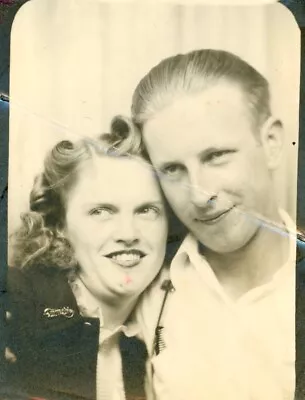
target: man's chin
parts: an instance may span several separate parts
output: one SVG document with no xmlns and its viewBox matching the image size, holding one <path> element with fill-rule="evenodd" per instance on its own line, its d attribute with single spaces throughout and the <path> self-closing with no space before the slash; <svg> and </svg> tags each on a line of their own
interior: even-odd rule
<svg viewBox="0 0 305 400">
<path fill-rule="evenodd" d="M 243 249 L 256 237 L 259 230 L 259 225 L 257 222 L 248 224 L 250 223 L 242 219 L 237 221 L 234 225 L 228 226 L 227 224 L 220 229 L 212 227 L 202 227 L 198 230 L 198 226 L 193 226 L 190 230 L 194 236 L 201 244 L 202 249 L 206 248 L 207 251 L 209 251 L 220 254 L 227 254 L 237 252 Z"/>
<path fill-rule="evenodd" d="M 197 239 L 200 243 L 200 251 L 203 255 L 206 252 L 211 252 L 219 254 L 223 254 L 223 255 L 232 253 L 237 252 L 245 248 L 245 247 L 251 239 L 246 236 L 239 237 L 237 238 L 229 237 L 226 239 L 222 239 L 216 236 L 214 239 L 210 237 L 203 236 L 194 234 Z"/>
</svg>

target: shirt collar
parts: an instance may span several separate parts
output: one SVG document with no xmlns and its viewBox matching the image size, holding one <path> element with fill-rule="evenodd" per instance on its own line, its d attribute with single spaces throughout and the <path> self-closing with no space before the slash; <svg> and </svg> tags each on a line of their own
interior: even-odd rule
<svg viewBox="0 0 305 400">
<path fill-rule="evenodd" d="M 282 209 L 279 209 L 279 213 L 283 223 L 286 228 L 286 232 L 283 234 L 287 234 L 289 238 L 289 250 L 288 259 L 284 265 L 274 274 L 273 281 L 277 280 L 283 275 L 290 271 L 292 266 L 295 266 L 296 258 L 296 244 L 297 234 L 296 225 L 295 223 L 288 214 L 287 212 Z"/>
<path fill-rule="evenodd" d="M 198 241 L 192 233 L 189 233 L 184 240 L 181 245 L 173 259 L 171 264 L 170 275 L 175 287 L 175 283 L 176 273 L 180 274 L 178 270 L 181 265 L 187 267 L 191 264 L 195 266 L 204 261 L 209 265 L 203 255 L 199 251 Z M 273 282 L 276 279 L 289 269 L 290 270 L 292 265 L 295 265 L 296 255 L 296 225 L 286 211 L 280 208 L 279 213 L 283 223 L 288 231 L 284 233 L 289 235 L 289 256 L 287 261 L 275 274 L 273 278 Z"/>
</svg>

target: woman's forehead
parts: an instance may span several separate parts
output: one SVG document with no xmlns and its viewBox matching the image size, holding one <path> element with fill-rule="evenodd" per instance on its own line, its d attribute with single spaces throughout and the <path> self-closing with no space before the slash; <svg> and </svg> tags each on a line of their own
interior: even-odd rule
<svg viewBox="0 0 305 400">
<path fill-rule="evenodd" d="M 94 200 L 110 199 L 112 198 L 123 199 L 127 197 L 132 198 L 147 198 L 147 201 L 160 200 L 161 196 L 159 187 L 156 176 L 151 165 L 139 157 L 111 156 L 100 156 L 87 160 L 80 166 L 77 179 L 74 186 L 71 190 L 70 197 L 77 196 Z"/>
</svg>

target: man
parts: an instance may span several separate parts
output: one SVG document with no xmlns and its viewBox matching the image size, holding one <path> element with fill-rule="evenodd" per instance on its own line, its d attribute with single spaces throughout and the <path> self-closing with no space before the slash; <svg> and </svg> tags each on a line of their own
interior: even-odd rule
<svg viewBox="0 0 305 400">
<path fill-rule="evenodd" d="M 154 387 L 157 400 L 210 399 L 258 400 L 293 399 L 295 390 L 295 235 L 294 224 L 285 211 L 278 208 L 273 183 L 273 175 L 281 160 L 283 129 L 282 123 L 273 117 L 270 108 L 268 82 L 261 74 L 240 58 L 228 52 L 213 50 L 201 50 L 168 58 L 155 67 L 142 79 L 134 93 L 132 109 L 134 121 L 139 127 L 150 158 L 159 176 L 164 193 L 173 210 L 189 231 L 173 260 L 169 272 L 172 288 L 160 313 L 161 290 L 154 289 L 143 304 L 144 338 L 151 349 L 153 325 L 158 318 L 159 354 L 151 353 Z"/>
</svg>

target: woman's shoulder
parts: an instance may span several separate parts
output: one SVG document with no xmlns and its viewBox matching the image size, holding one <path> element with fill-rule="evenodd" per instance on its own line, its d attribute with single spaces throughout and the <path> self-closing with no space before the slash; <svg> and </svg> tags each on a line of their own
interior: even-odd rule
<svg viewBox="0 0 305 400">
<path fill-rule="evenodd" d="M 55 277 L 62 273 L 58 267 L 49 265 L 38 264 L 36 265 L 26 266 L 22 267 L 18 265 L 9 265 L 7 268 L 7 277 L 11 279 L 35 280 L 37 278 L 43 279 Z"/>
<path fill-rule="evenodd" d="M 17 298 L 24 299 L 28 299 L 29 297 L 33 297 L 33 282 L 32 275 L 26 269 L 16 266 L 8 266 L 6 273 L 6 292 L 10 301 L 15 300 Z"/>
<path fill-rule="evenodd" d="M 54 267 L 39 265 L 26 268 L 26 267 L 21 268 L 17 266 L 8 266 L 6 273 L 6 280 L 7 290 L 10 294 L 23 289 L 23 288 L 28 290 L 43 289 L 42 291 L 45 291 L 46 287 L 50 288 L 55 288 L 58 284 L 62 283 L 63 284 L 67 283 L 67 277 L 65 273 Z"/>
<path fill-rule="evenodd" d="M 74 388 L 72 393 L 79 394 L 84 398 L 93 398 L 94 394 L 88 397 L 88 393 L 94 392 L 96 363 L 96 356 L 98 348 L 99 328 L 99 321 L 81 317 L 65 274 L 60 272 L 42 268 L 28 270 L 14 267 L 9 267 L 7 272 L 8 294 L 7 310 L 10 314 L 6 326 L 6 345 L 16 357 L 16 361 L 11 365 L 7 366 L 9 378 L 18 383 L 23 383 L 27 391 L 31 392 L 39 397 L 47 397 L 41 394 L 56 388 L 64 393 L 70 392 L 70 388 Z"/>
<path fill-rule="evenodd" d="M 6 288 L 8 305 L 15 308 L 15 311 L 20 308 L 24 308 L 24 304 L 26 303 L 37 311 L 47 308 L 58 309 L 68 307 L 77 310 L 76 301 L 69 284 L 66 272 L 53 267 L 39 265 L 28 268 L 21 268 L 14 266 L 8 267 L 7 271 Z"/>
<path fill-rule="evenodd" d="M 75 298 L 69 284 L 67 277 L 64 273 L 54 271 L 39 269 L 31 270 L 21 269 L 14 267 L 9 267 L 7 273 L 7 293 L 6 310 L 10 315 L 8 323 L 10 332 L 16 336 L 16 340 L 22 344 L 22 351 L 25 351 L 24 343 L 26 342 L 39 340 L 42 349 L 49 349 L 51 342 L 63 344 L 64 343 L 77 343 L 80 339 L 84 340 L 85 330 L 89 336 L 89 329 L 94 336 L 98 330 L 99 322 L 89 318 L 82 318 L 79 311 Z"/>
</svg>

